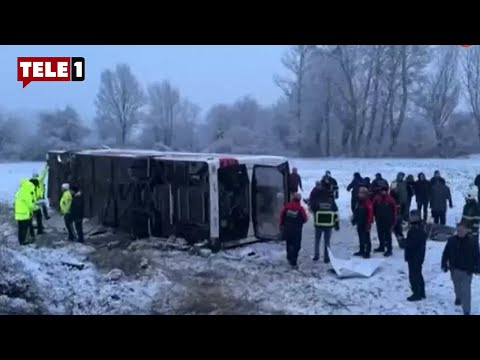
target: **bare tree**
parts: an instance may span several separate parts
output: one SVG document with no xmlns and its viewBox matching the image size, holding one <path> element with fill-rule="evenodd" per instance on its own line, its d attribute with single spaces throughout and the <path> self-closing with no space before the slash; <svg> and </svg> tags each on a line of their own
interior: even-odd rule
<svg viewBox="0 0 480 360">
<path fill-rule="evenodd" d="M 118 64 L 114 70 L 105 70 L 101 75 L 101 85 L 95 102 L 97 113 L 96 123 L 101 127 L 106 126 L 114 131 L 117 139 L 124 146 L 134 126 L 139 120 L 139 113 L 141 108 L 144 104 L 144 94 L 138 81 L 131 71 L 130 67 L 125 64 Z"/>
<path fill-rule="evenodd" d="M 443 46 L 437 50 L 438 54 L 436 68 L 428 80 L 423 101 L 420 105 L 425 111 L 426 116 L 432 124 L 434 129 L 439 148 L 442 144 L 444 135 L 443 131 L 457 105 L 458 105 L 460 92 L 460 84 L 458 74 L 458 46 L 449 46 L 445 48 Z"/>
<path fill-rule="evenodd" d="M 464 83 L 471 110 L 477 126 L 478 137 L 480 138 L 480 46 L 475 46 L 466 50 L 465 51 L 465 55 L 463 59 L 464 79 Z"/>
<path fill-rule="evenodd" d="M 311 57 L 316 50 L 316 47 L 311 45 L 296 45 L 291 47 L 281 60 L 283 65 L 288 71 L 290 76 L 288 77 L 275 76 L 274 81 L 284 93 L 290 103 L 293 117 L 296 123 L 296 127 L 298 134 L 297 144 L 299 149 L 301 149 L 304 128 L 303 113 L 304 95 L 303 93 L 306 75 L 309 69 Z"/>
</svg>

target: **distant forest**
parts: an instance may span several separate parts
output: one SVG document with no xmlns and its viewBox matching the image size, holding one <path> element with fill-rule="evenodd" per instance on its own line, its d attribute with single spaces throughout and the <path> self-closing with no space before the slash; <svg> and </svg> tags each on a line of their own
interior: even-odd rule
<svg viewBox="0 0 480 360">
<path fill-rule="evenodd" d="M 103 146 L 182 151 L 285 155 L 303 157 L 454 157 L 480 151 L 480 46 L 465 49 L 458 46 L 402 45 L 350 45 L 330 46 L 294 45 L 279 59 L 286 70 L 272 79 L 282 91 L 282 95 L 275 104 L 265 107 L 249 96 L 240 97 L 234 104 L 217 104 L 200 116 L 200 108 L 183 95 L 180 89 L 168 81 L 141 84 L 128 64 L 119 64 L 103 71 L 95 103 L 96 117 L 87 123 L 71 105 L 55 111 L 39 112 L 37 126 L 28 134 L 18 131 L 18 124 L 27 120 L 6 112 L 0 114 L 0 159 L 42 160 L 49 149 L 77 149 Z"/>
</svg>

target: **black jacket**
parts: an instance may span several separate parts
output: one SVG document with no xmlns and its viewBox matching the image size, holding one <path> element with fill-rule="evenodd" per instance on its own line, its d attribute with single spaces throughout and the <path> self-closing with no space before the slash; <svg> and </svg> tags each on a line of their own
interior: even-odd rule
<svg viewBox="0 0 480 360">
<path fill-rule="evenodd" d="M 370 187 L 370 191 L 375 195 L 379 194 L 381 191 L 383 187 L 388 188 L 389 186 L 388 181 L 382 178 L 378 179 L 377 178 L 373 180 Z"/>
<path fill-rule="evenodd" d="M 480 209 L 479 205 L 476 200 L 469 200 L 464 206 L 462 216 L 462 220 L 466 222 L 472 234 L 476 238 L 478 238 L 479 231 L 480 217 Z"/>
<path fill-rule="evenodd" d="M 332 177 L 331 177 L 328 179 L 331 186 L 331 190 L 333 193 L 334 199 L 338 199 L 339 195 L 339 190 L 338 183 L 336 179 Z"/>
<path fill-rule="evenodd" d="M 415 181 L 412 176 L 411 178 L 407 178 L 406 182 L 407 186 L 407 190 L 408 198 L 410 201 L 415 194 Z"/>
<path fill-rule="evenodd" d="M 423 224 L 413 224 L 409 230 L 407 234 L 405 245 L 405 252 L 404 254 L 406 262 L 411 262 L 423 264 L 425 258 L 426 248 L 426 244 L 428 236 L 424 229 Z"/>
<path fill-rule="evenodd" d="M 300 175 L 297 173 L 291 173 L 289 176 L 288 182 L 289 190 L 290 192 L 294 193 L 298 192 L 299 187 L 303 192 L 302 181 Z"/>
<path fill-rule="evenodd" d="M 448 239 L 442 257 L 442 268 L 449 269 L 456 269 L 465 271 L 469 273 L 480 273 L 480 252 L 478 239 L 471 236 L 467 236 L 463 238 L 458 237 L 458 234 Z"/>
<path fill-rule="evenodd" d="M 83 196 L 81 192 L 79 192 L 73 196 L 70 211 L 70 215 L 72 219 L 72 220 L 77 221 L 83 220 L 84 216 L 84 203 Z"/>
<path fill-rule="evenodd" d="M 441 177 L 432 177 L 430 180 L 430 185 L 432 186 L 440 182 L 446 183 L 445 182 L 445 180 Z"/>
<path fill-rule="evenodd" d="M 449 203 L 450 207 L 452 207 L 452 201 L 450 189 L 449 187 L 441 182 L 437 182 L 431 187 L 430 196 L 430 206 L 432 210 L 436 212 L 447 212 L 447 200 Z"/>
<path fill-rule="evenodd" d="M 360 177 L 355 177 L 349 185 L 348 184 L 347 191 L 352 191 L 352 195 L 351 195 L 353 199 L 357 199 L 360 187 L 365 186 L 365 184 L 364 180 Z"/>
<path fill-rule="evenodd" d="M 427 180 L 417 180 L 414 185 L 416 200 L 417 203 L 423 203 L 421 204 L 427 203 L 429 202 L 430 194 L 430 182 Z"/>
</svg>

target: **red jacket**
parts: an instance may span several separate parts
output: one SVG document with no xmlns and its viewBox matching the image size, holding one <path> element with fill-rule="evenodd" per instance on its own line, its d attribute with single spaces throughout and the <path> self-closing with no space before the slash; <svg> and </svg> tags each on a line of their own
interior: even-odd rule
<svg viewBox="0 0 480 360">
<path fill-rule="evenodd" d="M 356 207 L 354 213 L 354 222 L 358 227 L 370 229 L 374 219 L 374 215 L 372 202 L 368 199 L 359 199 Z"/>
<path fill-rule="evenodd" d="M 303 221 L 302 226 L 308 219 L 307 213 L 301 204 L 300 201 L 296 200 L 292 200 L 292 201 L 284 205 L 284 206 L 280 214 L 280 224 L 281 226 L 285 225 L 285 216 L 289 210 L 294 211 L 298 211 Z"/>
<path fill-rule="evenodd" d="M 397 213 L 398 210 L 396 202 L 393 197 L 388 194 L 384 195 L 379 194 L 374 197 L 373 206 L 374 214 L 377 224 L 386 225 L 393 227 L 396 223 L 398 214 Z"/>
</svg>

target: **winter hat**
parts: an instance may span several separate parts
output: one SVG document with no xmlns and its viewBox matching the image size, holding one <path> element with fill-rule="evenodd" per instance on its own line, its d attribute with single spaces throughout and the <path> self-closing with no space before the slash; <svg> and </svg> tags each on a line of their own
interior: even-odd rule
<svg viewBox="0 0 480 360">
<path fill-rule="evenodd" d="M 409 222 L 412 223 L 417 223 L 421 221 L 421 215 L 419 211 L 417 210 L 412 210 L 409 215 Z"/>
<path fill-rule="evenodd" d="M 70 189 L 70 185 L 67 183 L 65 183 L 61 185 L 63 191 L 64 190 L 68 190 Z"/>
<path fill-rule="evenodd" d="M 379 179 L 383 178 L 382 177 L 381 173 L 377 173 L 376 175 L 375 173 L 375 178 Z"/>
<path fill-rule="evenodd" d="M 331 173 L 328 169 L 325 174 L 327 176 L 331 176 Z"/>
</svg>

